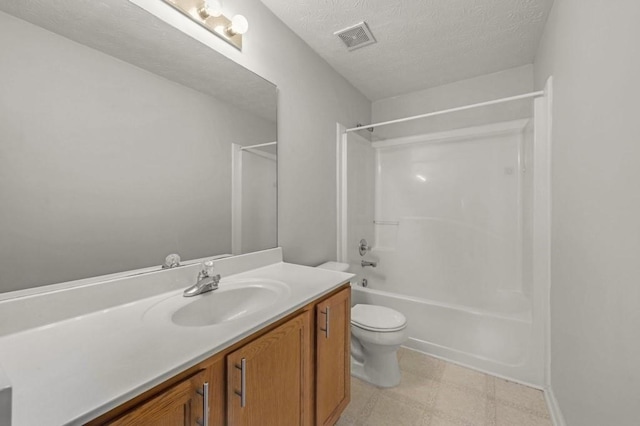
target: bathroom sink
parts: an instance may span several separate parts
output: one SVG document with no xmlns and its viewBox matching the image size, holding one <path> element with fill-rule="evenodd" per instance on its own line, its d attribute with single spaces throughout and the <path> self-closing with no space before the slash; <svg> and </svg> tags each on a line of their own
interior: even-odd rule
<svg viewBox="0 0 640 426">
<path fill-rule="evenodd" d="M 153 306 L 144 314 L 145 318 L 149 320 L 168 319 L 175 325 L 185 327 L 202 327 L 218 325 L 240 319 L 270 307 L 290 293 L 287 285 L 279 281 L 262 279 L 246 279 L 234 281 L 221 282 L 218 290 L 188 298 L 184 297 L 181 293 L 167 298 Z"/>
<path fill-rule="evenodd" d="M 205 326 L 234 320 L 270 306 L 278 300 L 279 292 L 270 286 L 256 285 L 250 285 L 227 290 L 215 291 L 204 294 L 200 297 L 175 311 L 171 317 L 174 324 L 184 326 Z"/>
</svg>

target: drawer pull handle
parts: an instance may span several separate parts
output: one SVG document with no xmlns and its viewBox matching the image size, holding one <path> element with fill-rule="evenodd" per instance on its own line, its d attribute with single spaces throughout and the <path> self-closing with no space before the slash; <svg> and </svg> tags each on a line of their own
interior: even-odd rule
<svg viewBox="0 0 640 426">
<path fill-rule="evenodd" d="M 244 408 L 246 404 L 246 359 L 242 357 L 240 365 L 236 364 L 235 367 L 241 371 L 241 386 L 240 391 L 236 390 L 233 392 L 237 395 L 240 396 L 241 400 L 240 407 Z"/>
<path fill-rule="evenodd" d="M 196 422 L 199 426 L 208 426 L 209 424 L 209 383 L 205 382 L 203 385 L 202 390 L 199 389 L 195 392 L 203 397 L 203 420 L 198 419 Z"/>
<path fill-rule="evenodd" d="M 325 328 L 320 327 L 320 330 L 325 332 L 325 338 L 329 338 L 330 322 L 330 309 L 328 305 L 323 312 L 322 310 L 321 313 L 325 315 Z"/>
</svg>

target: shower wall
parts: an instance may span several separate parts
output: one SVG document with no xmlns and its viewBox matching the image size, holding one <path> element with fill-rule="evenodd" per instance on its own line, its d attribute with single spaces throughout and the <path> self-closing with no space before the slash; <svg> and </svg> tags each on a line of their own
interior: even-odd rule
<svg viewBox="0 0 640 426">
<path fill-rule="evenodd" d="M 376 253 L 381 263 L 376 272 L 393 280 L 385 279 L 385 286 L 408 295 L 505 314 L 528 316 L 531 307 L 522 290 L 522 178 L 521 157 L 524 121 L 511 124 L 476 128 L 473 135 L 462 139 L 397 145 L 390 141 L 377 143 L 376 206 Z"/>
<path fill-rule="evenodd" d="M 344 257 L 362 285 L 362 278 L 367 279 L 368 287 L 354 287 L 353 302 L 379 304 L 397 309 L 407 317 L 409 338 L 407 346 L 501 376 L 535 385 L 543 384 L 543 315 L 533 283 L 534 141 L 534 120 L 530 118 L 372 142 L 352 133 L 345 137 L 347 207 Z M 366 237 L 373 249 L 363 257 L 357 252 L 358 241 Z M 376 268 L 360 266 L 362 259 L 377 261 Z"/>
</svg>

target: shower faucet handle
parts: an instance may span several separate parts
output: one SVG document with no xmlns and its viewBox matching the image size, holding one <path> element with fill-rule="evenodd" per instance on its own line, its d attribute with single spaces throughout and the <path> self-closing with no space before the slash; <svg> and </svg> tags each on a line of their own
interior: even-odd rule
<svg viewBox="0 0 640 426">
<path fill-rule="evenodd" d="M 359 243 L 359 254 L 362 256 L 364 256 L 367 252 L 371 250 L 371 248 L 366 240 L 367 239 L 361 239 Z"/>
</svg>

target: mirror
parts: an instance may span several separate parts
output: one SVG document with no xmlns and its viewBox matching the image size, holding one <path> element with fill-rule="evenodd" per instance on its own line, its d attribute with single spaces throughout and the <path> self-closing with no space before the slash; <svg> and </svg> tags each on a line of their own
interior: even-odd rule
<svg viewBox="0 0 640 426">
<path fill-rule="evenodd" d="M 178 253 L 183 261 L 216 255 L 245 253 L 277 246 L 276 187 L 276 86 L 170 26 L 130 2 L 118 0 L 48 2 L 35 0 L 11 0 L 0 3 L 0 123 L 0 293 L 159 265 L 169 253 Z"/>
</svg>

